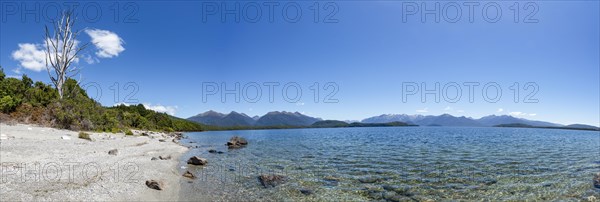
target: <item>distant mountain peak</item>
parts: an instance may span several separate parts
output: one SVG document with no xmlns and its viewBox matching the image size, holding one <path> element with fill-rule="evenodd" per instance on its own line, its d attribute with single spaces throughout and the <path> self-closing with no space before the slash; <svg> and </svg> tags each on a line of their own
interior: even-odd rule
<svg viewBox="0 0 600 202">
<path fill-rule="evenodd" d="M 208 111 L 207 111 L 197 115 L 198 116 L 208 116 L 212 115 L 221 116 L 225 116 L 225 114 L 221 113 L 211 110 L 210 110 Z"/>
<path fill-rule="evenodd" d="M 224 114 L 210 110 L 187 119 L 207 125 L 224 126 L 252 126 L 256 125 L 261 126 L 307 126 L 321 120 L 320 118 L 316 118 L 305 115 L 299 112 L 275 111 L 269 112 L 262 116 L 257 116 L 251 117 L 243 113 L 232 111 L 228 114 Z"/>
</svg>

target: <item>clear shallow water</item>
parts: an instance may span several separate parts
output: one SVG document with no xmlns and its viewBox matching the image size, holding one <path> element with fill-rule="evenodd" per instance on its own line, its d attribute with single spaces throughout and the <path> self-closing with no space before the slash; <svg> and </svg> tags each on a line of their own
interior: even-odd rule
<svg viewBox="0 0 600 202">
<path fill-rule="evenodd" d="M 395 127 L 378 128 L 297 129 L 283 130 L 225 131 L 193 133 L 186 134 L 188 138 L 182 142 L 193 147 L 182 159 L 181 172 L 187 169 L 197 175 L 199 179 L 182 181 L 182 200 L 243 200 L 330 201 L 349 200 L 353 201 L 376 200 L 408 201 L 447 200 L 586 200 L 590 197 L 600 198 L 600 191 L 592 186 L 592 174 L 600 171 L 600 133 L 589 131 L 505 128 Z M 273 188 L 263 188 L 256 176 L 274 173 L 288 176 L 287 182 Z M 242 136 L 249 141 L 249 145 L 241 149 L 228 150 L 225 144 L 232 135 Z M 192 154 L 208 159 L 210 165 L 203 167 L 187 166 L 185 162 Z M 209 148 L 225 152 L 221 154 L 208 153 Z M 313 193 L 308 195 L 300 193 L 304 189 Z"/>
</svg>

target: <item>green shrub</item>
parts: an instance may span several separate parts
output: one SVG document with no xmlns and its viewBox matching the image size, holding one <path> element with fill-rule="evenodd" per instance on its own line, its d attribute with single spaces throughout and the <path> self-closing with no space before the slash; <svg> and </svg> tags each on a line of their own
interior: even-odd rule
<svg viewBox="0 0 600 202">
<path fill-rule="evenodd" d="M 72 130 L 93 131 L 101 131 L 117 133 L 133 128 L 137 129 L 159 131 L 202 131 L 205 126 L 191 121 L 174 117 L 164 113 L 160 113 L 147 109 L 141 104 L 128 106 L 124 105 L 109 107 L 104 107 L 99 103 L 88 96 L 85 90 L 81 88 L 75 80 L 68 78 L 63 87 L 63 99 L 58 98 L 58 92 L 52 85 L 34 81 L 25 75 L 20 78 L 7 78 L 0 66 L 0 113 L 7 114 L 13 119 L 19 122 L 32 122 L 48 126 Z"/>
<path fill-rule="evenodd" d="M 18 105 L 20 105 L 20 101 L 19 100 L 7 95 L 0 99 L 0 111 L 4 112 L 5 113 L 9 113 L 15 110 Z"/>
<path fill-rule="evenodd" d="M 125 133 L 125 135 L 132 136 L 134 135 L 132 131 L 131 130 L 127 130 Z"/>
<path fill-rule="evenodd" d="M 167 127 L 163 130 L 166 132 L 170 132 L 168 133 L 175 132 L 173 128 L 169 127 Z"/>
<path fill-rule="evenodd" d="M 90 134 L 83 132 L 79 132 L 78 137 L 81 139 L 85 139 L 91 141 L 92 141 L 91 136 L 90 138 Z"/>
</svg>

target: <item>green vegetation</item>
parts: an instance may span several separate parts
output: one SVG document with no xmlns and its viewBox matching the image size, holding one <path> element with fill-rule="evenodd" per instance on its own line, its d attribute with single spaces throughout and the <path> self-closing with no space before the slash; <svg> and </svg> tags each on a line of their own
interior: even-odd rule
<svg viewBox="0 0 600 202">
<path fill-rule="evenodd" d="M 348 127 L 349 125 L 349 124 L 343 121 L 331 120 L 323 120 L 325 121 L 320 121 L 316 122 L 311 125 L 313 127 L 321 127 L 325 128 L 336 127 Z"/>
<path fill-rule="evenodd" d="M 78 137 L 81 139 L 85 139 L 91 141 L 92 141 L 91 136 L 90 138 L 90 134 L 83 132 L 79 132 Z"/>
<path fill-rule="evenodd" d="M 142 104 L 127 106 L 123 105 L 112 107 L 104 107 L 88 96 L 75 80 L 68 78 L 63 87 L 63 99 L 59 98 L 57 90 L 50 85 L 39 82 L 34 82 L 24 74 L 21 79 L 11 78 L 6 78 L 2 68 L 0 68 L 0 119 L 34 124 L 65 129 L 112 132 L 116 133 L 133 129 L 160 131 L 170 132 L 175 131 L 200 131 L 204 129 L 203 125 L 147 109 Z"/>
<path fill-rule="evenodd" d="M 125 135 L 132 136 L 134 135 L 132 131 L 131 130 L 127 130 L 125 133 Z"/>
</svg>

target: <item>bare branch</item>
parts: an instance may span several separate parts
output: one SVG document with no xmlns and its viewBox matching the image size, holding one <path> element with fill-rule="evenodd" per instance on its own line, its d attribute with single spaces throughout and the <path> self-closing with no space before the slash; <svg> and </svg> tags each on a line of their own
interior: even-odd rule
<svg viewBox="0 0 600 202">
<path fill-rule="evenodd" d="M 70 10 L 62 13 L 61 21 L 53 22 L 54 32 L 52 35 L 46 25 L 45 30 L 45 42 L 47 59 L 46 60 L 47 72 L 52 82 L 58 91 L 61 99 L 63 98 L 63 85 L 68 79 L 75 76 L 80 73 L 80 68 L 71 65 L 79 55 L 81 51 L 85 49 L 90 44 L 88 43 L 78 47 L 78 42 L 76 39 L 80 31 L 72 31 L 75 24 L 75 18 Z"/>
</svg>

